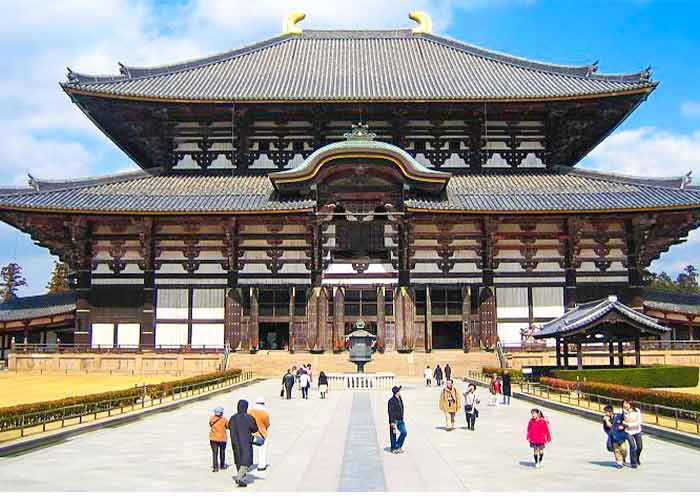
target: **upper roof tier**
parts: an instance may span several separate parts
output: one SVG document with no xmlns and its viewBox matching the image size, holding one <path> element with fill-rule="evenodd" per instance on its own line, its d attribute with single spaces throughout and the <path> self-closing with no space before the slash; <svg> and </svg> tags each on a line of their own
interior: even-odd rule
<svg viewBox="0 0 700 496">
<path fill-rule="evenodd" d="M 505 101 L 585 98 L 650 92 L 656 85 L 647 70 L 632 74 L 598 74 L 596 63 L 580 66 L 567 66 L 543 63 L 503 54 L 428 33 L 417 33 L 407 30 L 305 30 L 299 34 L 283 34 L 243 48 L 183 63 L 149 68 L 120 65 L 121 74 L 110 76 L 85 75 L 68 70 L 68 81 L 62 84 L 65 92 L 132 99 L 189 102 L 341 102 L 364 101 Z"/>
</svg>

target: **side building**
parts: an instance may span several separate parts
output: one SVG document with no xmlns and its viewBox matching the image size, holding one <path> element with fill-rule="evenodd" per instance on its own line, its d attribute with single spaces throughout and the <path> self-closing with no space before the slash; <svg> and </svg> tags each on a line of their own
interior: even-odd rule
<svg viewBox="0 0 700 496">
<path fill-rule="evenodd" d="M 645 100 L 656 86 L 648 71 L 614 76 L 598 73 L 596 65 L 560 66 L 508 56 L 417 29 L 384 31 L 307 31 L 296 25 L 292 31 L 244 48 L 185 63 L 149 68 L 120 65 L 119 76 L 91 76 L 70 71 L 62 87 L 71 100 L 142 170 L 108 177 L 51 181 L 31 178 L 29 188 L 0 193 L 0 219 L 28 234 L 73 269 L 76 298 L 74 342 L 78 345 L 177 348 L 287 349 L 319 352 L 340 350 L 354 321 L 363 318 L 382 352 L 490 347 L 497 341 L 520 341 L 520 329 L 558 317 L 575 304 L 616 294 L 634 307 L 642 307 L 642 271 L 672 245 L 679 243 L 700 223 L 700 190 L 686 178 L 639 178 L 576 168 L 576 164 Z"/>
</svg>

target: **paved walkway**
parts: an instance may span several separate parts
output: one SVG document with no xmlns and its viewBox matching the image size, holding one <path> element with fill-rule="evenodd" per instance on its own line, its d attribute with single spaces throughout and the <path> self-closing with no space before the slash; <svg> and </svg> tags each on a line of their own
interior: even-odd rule
<svg viewBox="0 0 700 496">
<path fill-rule="evenodd" d="M 273 420 L 268 450 L 269 470 L 252 474 L 254 479 L 245 491 L 362 491 L 465 491 L 585 490 L 590 491 L 697 490 L 700 451 L 646 437 L 641 469 L 614 469 L 611 455 L 606 452 L 600 424 L 558 412 L 547 412 L 554 441 L 545 454 L 544 467 L 536 470 L 524 434 L 531 404 L 515 401 L 511 407 L 488 407 L 484 391 L 476 432 L 466 431 L 464 418 L 460 415 L 457 429 L 449 433 L 442 428 L 443 416 L 437 409 L 438 388 L 427 389 L 415 381 L 408 381 L 402 389 L 407 411 L 408 435 L 405 454 L 395 455 L 388 452 L 388 429 L 386 417 L 387 392 L 331 392 L 326 400 L 320 400 L 314 390 L 310 400 L 280 400 L 278 381 L 267 381 L 128 424 L 81 435 L 59 444 L 15 457 L 0 459 L 0 478 L 3 490 L 60 491 L 89 490 L 93 491 L 178 490 L 201 491 L 236 489 L 231 479 L 232 470 L 211 473 L 207 418 L 211 410 L 220 403 L 230 415 L 240 397 L 252 400 L 261 393 L 267 398 Z"/>
</svg>

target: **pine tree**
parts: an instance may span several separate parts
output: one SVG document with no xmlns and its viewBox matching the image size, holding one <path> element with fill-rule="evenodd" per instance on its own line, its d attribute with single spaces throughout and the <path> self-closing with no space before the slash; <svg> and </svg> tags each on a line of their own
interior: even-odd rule
<svg viewBox="0 0 700 496">
<path fill-rule="evenodd" d="M 69 278 L 69 268 L 67 264 L 56 261 L 54 264 L 51 276 L 46 288 L 49 294 L 56 294 L 70 291 Z"/>
<path fill-rule="evenodd" d="M 19 264 L 12 262 L 0 269 L 0 297 L 4 302 L 16 297 L 17 289 L 28 284 L 22 275 L 22 269 Z"/>
</svg>

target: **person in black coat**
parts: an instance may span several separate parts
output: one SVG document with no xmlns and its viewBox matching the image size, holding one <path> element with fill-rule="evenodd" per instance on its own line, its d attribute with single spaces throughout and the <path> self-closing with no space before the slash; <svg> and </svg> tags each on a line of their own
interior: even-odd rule
<svg viewBox="0 0 700 496">
<path fill-rule="evenodd" d="M 404 420 L 404 405 L 400 393 L 401 386 L 394 386 L 392 389 L 392 396 L 388 402 L 388 413 L 390 428 L 390 432 L 391 452 L 395 454 L 402 453 L 402 449 L 407 433 Z M 397 438 L 397 433 L 399 434 L 398 439 Z"/>
<path fill-rule="evenodd" d="M 511 391 L 511 378 L 509 373 L 505 372 L 502 379 L 502 383 L 503 405 L 510 405 Z"/>
<path fill-rule="evenodd" d="M 282 383 L 286 393 L 286 399 L 291 399 L 292 391 L 296 380 L 294 376 L 288 368 L 286 375 L 285 373 L 282 379 Z"/>
<path fill-rule="evenodd" d="M 438 386 L 441 386 L 443 377 L 443 372 L 438 363 L 434 371 L 434 377 Z"/>
<path fill-rule="evenodd" d="M 229 426 L 235 464 L 238 470 L 234 479 L 237 485 L 241 487 L 246 487 L 245 477 L 253 464 L 253 434 L 258 432 L 257 424 L 254 418 L 247 413 L 248 409 L 248 402 L 242 399 L 238 401 L 237 409 L 237 413 L 229 418 Z"/>
<path fill-rule="evenodd" d="M 451 379 L 451 368 L 449 364 L 446 364 L 444 368 L 444 372 L 446 381 L 452 380 Z"/>
</svg>

